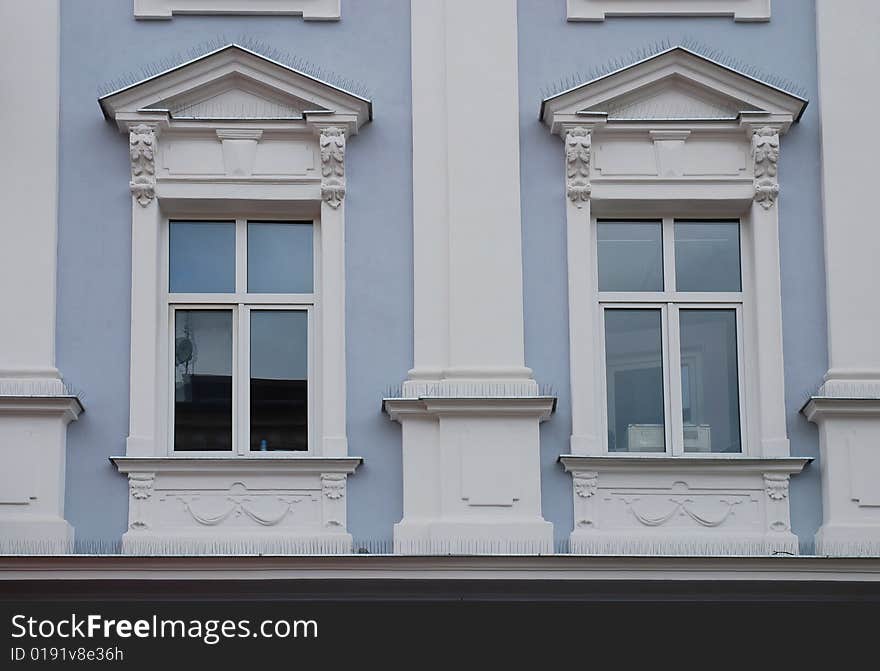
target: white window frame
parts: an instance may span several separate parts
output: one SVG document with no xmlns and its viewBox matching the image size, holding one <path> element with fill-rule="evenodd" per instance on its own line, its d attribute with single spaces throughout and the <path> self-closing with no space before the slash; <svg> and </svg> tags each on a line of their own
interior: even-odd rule
<svg viewBox="0 0 880 671">
<path fill-rule="evenodd" d="M 318 219 L 274 219 L 261 217 L 228 219 L 217 218 L 169 217 L 164 220 L 162 248 L 164 286 L 163 301 L 167 307 L 161 327 L 169 336 L 160 359 L 166 363 L 166 381 L 160 387 L 166 390 L 167 397 L 162 405 L 167 413 L 166 452 L 168 456 L 185 457 L 258 458 L 291 458 L 315 456 L 317 389 L 319 385 L 320 344 L 316 338 L 315 317 L 319 308 L 320 282 L 320 227 Z M 175 449 L 175 384 L 174 367 L 175 313 L 180 310 L 227 310 L 232 312 L 233 361 L 232 365 L 233 451 L 180 451 Z M 254 310 L 303 311 L 308 313 L 307 374 L 307 393 L 308 451 L 275 451 L 264 453 L 249 450 L 250 407 L 250 313 Z M 309 294 L 283 294 L 251 293 L 247 292 L 248 223 L 311 223 L 313 232 L 313 292 Z M 171 293 L 170 288 L 170 227 L 176 221 L 215 223 L 233 223 L 235 227 L 235 293 Z"/>
<path fill-rule="evenodd" d="M 661 314 L 661 343 L 663 374 L 665 451 L 653 453 L 688 458 L 718 457 L 723 458 L 736 454 L 746 456 L 749 452 L 745 357 L 747 353 L 745 319 L 748 307 L 744 270 L 745 247 L 743 243 L 743 223 L 741 218 L 668 216 L 652 218 L 642 216 L 629 218 L 611 217 L 594 217 L 591 224 L 596 230 L 601 222 L 628 222 L 660 223 L 662 227 L 661 236 L 664 290 L 660 292 L 604 292 L 598 290 L 598 235 L 592 235 L 596 275 L 596 291 L 595 302 L 598 307 L 596 340 L 601 357 L 599 369 L 602 394 L 598 394 L 601 407 L 602 434 L 605 452 L 612 455 L 643 454 L 611 451 L 608 443 L 607 360 L 605 345 L 605 314 L 607 310 L 630 309 L 659 310 Z M 686 310 L 708 309 L 719 310 L 733 310 L 736 315 L 737 367 L 741 450 L 735 453 L 684 452 L 683 404 L 680 375 L 673 375 L 671 371 L 680 371 L 682 360 L 681 351 L 679 311 Z M 674 231 L 675 223 L 689 221 L 707 223 L 736 221 L 739 227 L 741 291 L 737 292 L 680 292 L 675 289 L 675 246 Z"/>
<path fill-rule="evenodd" d="M 771 17 L 771 0 L 567 0 L 567 17 L 569 21 L 604 21 L 606 17 L 641 16 L 650 16 L 733 17 L 735 21 L 744 22 L 769 21 Z"/>
<path fill-rule="evenodd" d="M 341 0 L 134 0 L 134 15 L 135 19 L 154 20 L 168 20 L 179 14 L 200 15 L 285 15 L 302 16 L 304 20 L 332 21 L 341 19 Z"/>
</svg>

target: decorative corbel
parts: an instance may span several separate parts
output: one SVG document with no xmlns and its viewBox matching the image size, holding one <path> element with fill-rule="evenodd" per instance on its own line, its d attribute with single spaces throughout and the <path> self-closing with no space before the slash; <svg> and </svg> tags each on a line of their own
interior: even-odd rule
<svg viewBox="0 0 880 671">
<path fill-rule="evenodd" d="M 768 530 L 775 532 L 786 532 L 790 530 L 790 515 L 788 503 L 790 474 L 770 473 L 764 473 L 765 492 L 767 497 L 768 525 Z"/>
<path fill-rule="evenodd" d="M 130 187 L 132 195 L 142 207 L 147 207 L 155 197 L 155 188 L 156 184 L 155 167 L 156 134 L 155 127 L 144 124 L 139 124 L 129 128 L 130 142 L 131 176 Z"/>
<path fill-rule="evenodd" d="M 343 128 L 335 127 L 321 128 L 320 139 L 320 147 L 322 170 L 322 177 L 321 192 L 322 198 L 331 208 L 338 209 L 346 196 L 345 167 L 346 132 Z"/>
<path fill-rule="evenodd" d="M 776 203 L 780 188 L 778 183 L 779 131 L 771 127 L 762 127 L 754 130 L 752 137 L 752 152 L 754 160 L 754 175 L 755 201 L 768 210 Z"/>
<path fill-rule="evenodd" d="M 155 478 L 155 473 L 137 473 L 133 472 L 129 474 L 129 485 L 131 501 L 130 520 L 129 529 L 136 530 L 144 529 L 149 527 L 146 517 L 145 502 L 152 497 Z"/>
<path fill-rule="evenodd" d="M 591 133 L 587 128 L 575 127 L 567 130 L 565 135 L 566 155 L 566 187 L 567 197 L 577 206 L 581 208 L 581 204 L 589 200 L 591 195 L 591 186 L 589 178 L 590 172 L 591 144 Z"/>
</svg>

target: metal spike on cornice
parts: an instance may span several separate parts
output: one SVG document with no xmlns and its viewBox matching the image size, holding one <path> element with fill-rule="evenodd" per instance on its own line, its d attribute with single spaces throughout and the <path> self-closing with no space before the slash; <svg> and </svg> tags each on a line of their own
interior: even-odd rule
<svg viewBox="0 0 880 671">
<path fill-rule="evenodd" d="M 299 56 L 277 48 L 264 41 L 245 35 L 240 36 L 236 39 L 229 39 L 225 36 L 221 35 L 177 54 L 170 55 L 110 80 L 99 86 L 97 97 L 101 98 L 166 72 L 230 46 L 238 46 L 262 57 L 361 98 L 368 100 L 372 97 L 367 86 L 319 66 Z"/>
<path fill-rule="evenodd" d="M 685 36 L 676 42 L 668 38 L 633 50 L 625 56 L 610 59 L 603 64 L 591 67 L 589 71 L 589 77 L 585 77 L 579 72 L 569 76 L 564 76 L 546 86 L 545 100 L 646 60 L 673 49 L 679 47 L 750 78 L 786 92 L 802 99 L 807 99 L 807 91 L 804 87 L 784 77 L 767 72 L 753 65 L 693 38 Z"/>
</svg>

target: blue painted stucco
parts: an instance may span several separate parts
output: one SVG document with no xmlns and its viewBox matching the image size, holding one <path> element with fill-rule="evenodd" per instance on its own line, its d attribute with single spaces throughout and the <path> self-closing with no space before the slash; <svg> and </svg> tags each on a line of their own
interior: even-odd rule
<svg viewBox="0 0 880 671">
<path fill-rule="evenodd" d="M 107 459 L 124 453 L 128 430 L 131 207 L 127 139 L 102 117 L 96 100 L 99 88 L 111 80 L 131 74 L 137 79 L 142 68 L 222 37 L 248 36 L 366 86 L 374 100 L 375 120 L 350 141 L 347 158 L 346 261 L 347 286 L 348 430 L 351 454 L 364 457 L 366 463 L 349 482 L 349 528 L 356 538 L 387 538 L 402 514 L 400 428 L 380 413 L 380 400 L 389 385 L 404 378 L 412 362 L 412 200 L 409 0 L 346 1 L 341 22 L 305 22 L 295 17 L 176 17 L 170 21 L 134 21 L 130 0 L 78 0 L 62 3 L 59 248 L 57 330 L 57 363 L 67 379 L 83 391 L 87 412 L 69 428 L 65 513 L 82 541 L 118 541 L 127 524 L 127 484 Z"/>
<path fill-rule="evenodd" d="M 375 120 L 351 141 L 347 157 L 346 254 L 347 292 L 348 428 L 350 453 L 366 460 L 350 483 L 348 502 L 349 528 L 356 539 L 388 539 L 402 512 L 400 429 L 380 413 L 380 401 L 387 388 L 403 379 L 412 362 L 412 200 L 409 0 L 361 0 L 344 2 L 342 22 L 306 22 L 294 17 L 175 17 L 172 21 L 140 22 L 133 20 L 130 2 L 119 0 L 79 0 L 62 3 L 60 176 L 57 361 L 66 378 L 84 392 L 87 412 L 69 428 L 65 514 L 81 539 L 113 542 L 124 532 L 127 520 L 127 484 L 106 458 L 124 453 L 128 426 L 131 203 L 126 138 L 102 118 L 96 102 L 97 91 L 104 83 L 156 62 L 222 36 L 247 35 L 367 86 L 375 106 Z M 817 432 L 797 411 L 827 369 L 820 188 L 814 9 L 811 0 L 773 0 L 773 20 L 765 24 L 738 24 L 729 19 L 613 19 L 597 24 L 565 22 L 565 0 L 519 0 L 519 75 L 526 360 L 540 383 L 551 386 L 559 398 L 557 413 L 541 429 L 543 512 L 562 540 L 572 529 L 571 481 L 556 460 L 567 451 L 571 429 L 562 145 L 536 118 L 543 92 L 552 82 L 577 71 L 586 71 L 663 39 L 692 38 L 801 85 L 812 102 L 798 125 L 784 138 L 780 164 L 780 217 L 786 398 L 792 454 L 818 458 Z M 807 552 L 822 515 L 816 462 L 792 482 L 792 524 Z"/>
<path fill-rule="evenodd" d="M 552 385 L 560 397 L 556 415 L 542 426 L 542 497 L 544 517 L 554 523 L 557 537 L 565 537 L 572 528 L 571 479 L 556 462 L 558 455 L 568 452 L 571 427 L 568 362 L 567 279 L 565 243 L 565 211 L 562 143 L 538 121 L 538 109 L 545 90 L 561 78 L 598 67 L 668 38 L 673 43 L 692 39 L 770 74 L 781 76 L 804 88 L 811 102 L 800 122 L 784 137 L 779 165 L 781 194 L 779 202 L 786 403 L 788 431 L 793 455 L 814 457 L 818 460 L 791 481 L 792 527 L 801 540 L 802 551 L 810 551 L 821 517 L 817 431 L 798 411 L 827 371 L 824 272 L 821 219 L 815 23 L 814 4 L 811 0 L 773 0 L 770 23 L 740 24 L 726 18 L 618 18 L 599 23 L 567 23 L 565 0 L 519 0 L 519 73 L 526 363 L 541 383 Z"/>
</svg>

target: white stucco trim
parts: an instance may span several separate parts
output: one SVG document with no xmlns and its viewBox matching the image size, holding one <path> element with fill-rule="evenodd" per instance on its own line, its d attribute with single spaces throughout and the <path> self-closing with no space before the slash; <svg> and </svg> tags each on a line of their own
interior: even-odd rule
<svg viewBox="0 0 880 671">
<path fill-rule="evenodd" d="M 306 20 L 339 20 L 341 16 L 341 0 L 134 0 L 134 15 L 136 19 L 170 19 L 176 14 L 227 15 L 301 15 Z"/>
<path fill-rule="evenodd" d="M 125 457 L 116 459 L 118 469 L 130 477 L 129 528 L 123 539 L 123 550 L 132 553 L 217 551 L 223 548 L 282 552 L 351 551 L 351 538 L 345 529 L 345 479 L 361 460 L 349 458 L 341 471 L 337 461 L 348 456 L 346 422 L 344 221 L 346 188 L 345 159 L 348 138 L 370 119 L 372 103 L 234 45 L 229 46 L 100 99 L 103 111 L 127 136 L 131 161 L 132 227 L 132 310 L 130 424 Z M 282 457 L 236 456 L 189 460 L 170 451 L 170 328 L 167 285 L 168 221 L 175 218 L 216 218 L 310 220 L 316 224 L 315 300 L 310 309 L 311 332 L 317 344 L 311 346 L 310 398 L 316 401 L 310 413 L 309 452 Z M 291 113 L 281 118 L 235 115 L 268 102 Z"/>
<path fill-rule="evenodd" d="M 340 556 L 270 556 L 174 557 L 86 556 L 16 558 L 0 556 L 0 580 L 87 580 L 91 581 L 126 580 L 162 581 L 167 580 L 207 581 L 238 580 L 258 581 L 269 580 L 474 580 L 479 581 L 510 580 L 539 581 L 543 580 L 616 582 L 623 581 L 735 581 L 880 582 L 880 558 L 773 557 L 685 557 L 653 556 L 649 557 L 556 555 L 523 557 L 513 556 L 390 556 L 344 555 Z"/>
<path fill-rule="evenodd" d="M 733 17 L 737 21 L 749 22 L 762 21 L 769 21 L 771 16 L 771 0 L 567 0 L 567 17 L 569 21 L 603 21 L 607 17 L 634 16 L 711 16 Z"/>
<path fill-rule="evenodd" d="M 661 553 L 705 552 L 711 554 L 797 553 L 798 544 L 789 524 L 788 477 L 803 469 L 804 459 L 783 475 L 773 474 L 789 453 L 785 414 L 778 226 L 779 190 L 777 171 L 780 137 L 802 113 L 807 101 L 757 81 L 680 47 L 672 49 L 544 100 L 539 114 L 546 125 L 564 140 L 572 407 L 571 455 L 561 457 L 574 482 L 575 529 L 570 538 L 574 547 L 589 553 Z M 742 294 L 720 300 L 741 302 L 738 334 L 743 454 L 737 458 L 683 454 L 668 457 L 662 476 L 656 470 L 661 461 L 608 454 L 606 437 L 603 336 L 598 287 L 596 223 L 599 217 L 663 219 L 668 232 L 674 218 L 736 219 L 740 221 L 742 278 Z M 747 459 L 764 459 L 765 471 L 748 475 L 744 467 Z M 670 418 L 667 423 L 680 429 L 680 419 Z M 769 503 L 760 492 L 773 490 Z"/>
</svg>

